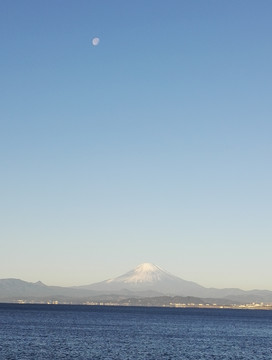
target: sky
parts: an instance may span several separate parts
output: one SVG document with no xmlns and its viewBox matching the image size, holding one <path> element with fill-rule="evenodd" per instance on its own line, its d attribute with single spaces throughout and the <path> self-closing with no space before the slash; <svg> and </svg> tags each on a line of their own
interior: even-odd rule
<svg viewBox="0 0 272 360">
<path fill-rule="evenodd" d="M 151 262 L 182 278 L 209 287 L 238 287 L 244 289 L 272 289 L 271 255 L 272 251 L 272 171 L 271 167 L 272 149 L 272 45 L 272 2 L 268 0 L 169 0 L 72 0 L 0 0 L 0 29 L 1 35 L 0 82 L 0 278 L 19 278 L 27 281 L 66 286 L 88 284 L 120 275 L 144 262 Z M 95 47 L 91 42 L 96 36 L 101 40 Z"/>
</svg>

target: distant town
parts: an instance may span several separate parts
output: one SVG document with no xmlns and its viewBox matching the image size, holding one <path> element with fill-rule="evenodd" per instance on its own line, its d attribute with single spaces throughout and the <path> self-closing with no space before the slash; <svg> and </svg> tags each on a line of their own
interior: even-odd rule
<svg viewBox="0 0 272 360">
<path fill-rule="evenodd" d="M 105 301 L 107 302 L 93 301 L 89 301 L 81 303 L 65 302 L 61 302 L 57 300 L 38 301 L 32 300 L 28 300 L 28 301 L 21 299 L 14 301 L 14 303 L 21 304 L 37 304 L 60 305 L 75 305 L 98 306 L 124 306 L 158 307 L 181 308 L 191 308 L 224 309 L 242 309 L 265 310 L 272 310 L 272 303 L 267 304 L 263 303 L 258 303 L 236 304 L 220 305 L 215 303 L 211 304 L 207 303 L 177 303 L 169 302 L 159 304 L 155 304 L 155 302 L 150 301 L 150 298 L 143 299 L 126 299 L 126 301 L 119 302 Z"/>
</svg>

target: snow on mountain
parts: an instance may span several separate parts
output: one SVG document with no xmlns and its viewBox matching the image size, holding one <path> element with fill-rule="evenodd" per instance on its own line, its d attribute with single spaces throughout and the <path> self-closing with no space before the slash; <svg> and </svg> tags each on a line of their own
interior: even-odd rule
<svg viewBox="0 0 272 360">
<path fill-rule="evenodd" d="M 143 263 L 135 268 L 134 270 L 129 271 L 129 272 L 114 279 L 110 279 L 105 282 L 109 283 L 118 282 L 137 284 L 138 283 L 153 283 L 161 280 L 168 276 L 172 276 L 170 274 L 168 275 L 167 272 L 155 265 L 150 263 Z"/>
</svg>

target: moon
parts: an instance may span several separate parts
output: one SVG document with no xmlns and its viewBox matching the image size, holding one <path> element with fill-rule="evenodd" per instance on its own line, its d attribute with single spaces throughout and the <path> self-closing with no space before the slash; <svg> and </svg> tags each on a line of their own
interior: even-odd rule
<svg viewBox="0 0 272 360">
<path fill-rule="evenodd" d="M 100 40 L 98 37 L 94 37 L 92 40 L 92 44 L 93 46 L 97 46 L 99 44 Z"/>
</svg>

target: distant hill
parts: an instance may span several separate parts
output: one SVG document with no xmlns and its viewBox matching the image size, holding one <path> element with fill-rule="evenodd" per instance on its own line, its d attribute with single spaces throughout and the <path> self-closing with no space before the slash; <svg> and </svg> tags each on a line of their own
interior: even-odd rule
<svg viewBox="0 0 272 360">
<path fill-rule="evenodd" d="M 52 300 L 63 301 L 70 301 L 72 302 L 79 299 L 85 299 L 94 294 L 94 292 L 85 290 L 76 290 L 72 288 L 61 287 L 53 286 L 47 286 L 40 281 L 35 283 L 29 282 L 24 281 L 19 279 L 0 279 L 0 302 L 10 302 L 22 300 L 25 301 L 48 301 Z"/>
<path fill-rule="evenodd" d="M 138 266 L 134 269 L 118 277 L 97 283 L 75 287 L 68 287 L 48 286 L 40 282 L 32 283 L 17 279 L 4 279 L 0 280 L 0 302 L 38 302 L 57 301 L 63 303 L 88 303 L 106 301 L 120 304 L 126 303 L 129 298 L 133 303 L 138 304 L 151 303 L 151 300 L 157 304 L 161 304 L 165 296 L 174 299 L 178 301 L 176 297 L 184 298 L 192 297 L 197 298 L 198 303 L 234 304 L 255 302 L 272 303 L 272 291 L 264 290 L 256 290 L 246 291 L 239 289 L 228 288 L 224 289 L 206 288 L 196 283 L 184 280 L 175 276 L 153 264 L 145 263 Z"/>
</svg>

